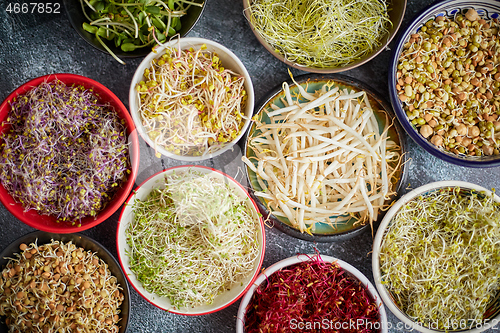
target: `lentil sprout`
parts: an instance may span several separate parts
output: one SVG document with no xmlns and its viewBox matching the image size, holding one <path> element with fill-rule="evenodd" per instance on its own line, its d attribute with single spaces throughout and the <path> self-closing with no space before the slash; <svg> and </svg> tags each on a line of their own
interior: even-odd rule
<svg viewBox="0 0 500 333">
<path fill-rule="evenodd" d="M 122 289 L 104 261 L 94 253 L 75 246 L 71 241 L 66 243 L 52 240 L 51 242 L 40 246 L 35 243 L 28 245 L 20 244 L 21 253 L 16 253 L 14 258 L 10 259 L 0 276 L 0 315 L 7 317 L 5 321 L 11 333 L 41 333 L 58 332 L 65 333 L 76 332 L 89 333 L 93 332 L 114 333 L 119 332 L 120 306 L 124 299 Z"/>
<path fill-rule="evenodd" d="M 440 189 L 414 199 L 401 208 L 391 221 L 381 245 L 380 262 L 383 283 L 401 310 L 414 320 L 426 326 L 441 329 L 453 329 L 452 323 L 471 321 L 467 325 L 480 324 L 489 304 L 500 291 L 500 217 L 499 213 L 500 205 L 492 196 L 456 187 Z"/>
<path fill-rule="evenodd" d="M 412 34 L 404 46 L 398 62 L 397 71 L 397 89 L 399 98 L 409 120 L 422 136 L 438 147 L 457 155 L 470 156 L 498 155 L 500 143 L 500 74 L 498 70 L 500 51 L 500 41 L 498 37 L 500 25 L 498 19 L 481 18 L 474 9 L 470 9 L 464 14 L 458 14 L 453 18 L 439 16 L 425 23 L 417 33 Z"/>
<path fill-rule="evenodd" d="M 43 215 L 51 215 L 62 221 L 67 221 L 80 226 L 82 217 L 95 216 L 105 207 L 121 184 L 125 181 L 130 170 L 126 128 L 116 112 L 108 106 L 99 102 L 98 97 L 91 89 L 86 89 L 82 86 L 69 86 L 58 80 L 43 83 L 24 94 L 14 98 L 10 105 L 10 111 L 6 123 L 11 125 L 10 130 L 2 134 L 3 141 L 0 154 L 0 181 L 11 196 L 27 210 L 32 209 Z"/>
</svg>

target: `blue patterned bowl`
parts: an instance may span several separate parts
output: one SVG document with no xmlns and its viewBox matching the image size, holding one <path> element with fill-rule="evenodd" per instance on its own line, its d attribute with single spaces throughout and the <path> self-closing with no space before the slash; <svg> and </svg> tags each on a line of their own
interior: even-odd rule
<svg viewBox="0 0 500 333">
<path fill-rule="evenodd" d="M 460 0 L 445 0 L 432 4 L 415 17 L 406 29 L 401 31 L 396 40 L 396 44 L 393 50 L 389 70 L 389 89 L 392 106 L 402 126 L 412 139 L 429 153 L 443 160 L 457 165 L 469 167 L 492 167 L 500 165 L 500 155 L 481 156 L 479 157 L 462 154 L 457 154 L 447 151 L 441 147 L 437 147 L 419 133 L 415 125 L 412 124 L 403 108 L 403 104 L 398 97 L 397 83 L 398 60 L 403 50 L 404 46 L 410 39 L 412 34 L 419 32 L 421 27 L 428 21 L 439 16 L 443 16 L 452 17 L 458 14 L 465 14 L 468 9 L 472 8 L 476 10 L 481 17 L 486 17 L 490 19 L 499 18 L 500 8 L 500 2 L 493 0 L 476 0 L 472 1 Z"/>
</svg>

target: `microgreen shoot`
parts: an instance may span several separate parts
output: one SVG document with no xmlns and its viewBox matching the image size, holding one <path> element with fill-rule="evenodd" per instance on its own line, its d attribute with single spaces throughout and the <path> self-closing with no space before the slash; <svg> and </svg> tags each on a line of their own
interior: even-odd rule
<svg viewBox="0 0 500 333">
<path fill-rule="evenodd" d="M 114 46 L 125 52 L 130 52 L 136 49 L 155 45 L 155 40 L 162 42 L 175 35 L 181 28 L 181 19 L 192 6 L 203 7 L 203 1 L 170 0 L 165 2 L 160 0 L 139 0 L 135 1 L 123 0 L 80 0 L 81 7 L 88 22 L 83 23 L 83 29 L 90 33 L 94 34 L 99 43 L 121 64 L 125 64 L 109 47 L 102 38 L 113 42 Z"/>
<path fill-rule="evenodd" d="M 121 184 L 125 181 L 130 170 L 126 129 L 115 110 L 99 102 L 98 97 L 92 90 L 77 85 L 69 86 L 58 80 L 50 82 L 44 82 L 26 93 L 11 100 L 9 115 L 5 124 L 10 124 L 10 130 L 2 134 L 3 141 L 0 154 L 0 181 L 11 196 L 27 210 L 32 209 L 43 215 L 51 215 L 62 221 L 67 221 L 79 225 L 82 218 L 88 216 L 95 216 L 105 207 Z"/>
<path fill-rule="evenodd" d="M 365 323 L 362 325 L 356 325 L 354 329 L 342 329 L 341 332 L 354 332 L 359 333 L 376 332 L 376 323 L 380 318 L 378 306 L 366 287 L 355 277 L 343 269 L 336 263 L 324 262 L 318 254 L 308 260 L 282 269 L 270 275 L 255 291 L 247 307 L 245 317 L 245 333 L 279 333 L 292 332 L 291 323 L 320 323 L 320 329 L 310 331 L 327 333 L 340 331 L 334 329 L 336 323 Z M 326 329 L 324 323 L 328 323 Z"/>
</svg>

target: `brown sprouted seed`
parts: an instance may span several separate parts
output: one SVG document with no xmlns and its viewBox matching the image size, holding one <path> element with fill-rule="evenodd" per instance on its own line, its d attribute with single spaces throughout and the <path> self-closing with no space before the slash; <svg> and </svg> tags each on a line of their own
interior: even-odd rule
<svg viewBox="0 0 500 333">
<path fill-rule="evenodd" d="M 6 324 L 14 331 L 23 331 L 25 327 L 32 327 L 30 331 L 48 331 L 47 323 L 56 323 L 58 329 L 75 329 L 78 322 L 76 317 L 80 317 L 83 309 L 78 303 L 78 293 L 73 289 L 74 285 L 66 284 L 71 279 L 81 279 L 91 273 L 97 278 L 105 276 L 108 281 L 100 286 L 96 286 L 96 293 L 90 295 L 92 299 L 82 305 L 92 310 L 91 315 L 85 310 L 86 318 L 92 322 L 87 325 L 89 330 L 113 332 L 117 332 L 116 325 L 91 319 L 102 315 L 106 318 L 114 318 L 118 315 L 123 298 L 114 297 L 115 291 L 121 289 L 115 277 L 111 277 L 111 273 L 104 262 L 93 253 L 79 248 L 77 253 L 81 254 L 82 270 L 80 274 L 75 272 L 70 276 L 66 275 L 59 279 L 55 270 L 68 263 L 60 257 L 71 258 L 71 255 L 55 256 L 55 251 L 60 251 L 64 254 L 71 253 L 75 248 L 74 244 L 52 241 L 52 243 L 40 246 L 30 244 L 35 250 L 32 256 L 31 261 L 37 264 L 27 265 L 31 262 L 17 252 L 17 259 L 11 259 L 1 274 L 6 279 L 0 279 L 0 290 L 6 290 L 0 297 L 0 304 L 13 304 L 0 307 L 7 317 Z M 62 316 L 65 311 L 66 306 L 68 312 L 78 311 L 79 315 L 72 317 Z M 107 307 L 95 307 L 97 301 L 106 302 Z M 12 271 L 20 273 L 14 277 L 8 278 Z M 104 274 L 98 273 L 102 267 Z"/>
</svg>

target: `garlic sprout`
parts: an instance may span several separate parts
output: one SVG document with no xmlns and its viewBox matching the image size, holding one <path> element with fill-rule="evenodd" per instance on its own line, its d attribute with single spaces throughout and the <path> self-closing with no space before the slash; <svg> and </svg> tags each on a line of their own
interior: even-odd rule
<svg viewBox="0 0 500 333">
<path fill-rule="evenodd" d="M 365 92 L 339 88 L 334 82 L 329 82 L 313 94 L 309 93 L 302 86 L 297 85 L 298 92 L 292 92 L 287 83 L 283 84 L 283 108 L 273 105 L 254 118 L 256 123 L 254 133 L 250 134 L 249 146 L 256 156 L 242 159 L 255 174 L 262 190 L 254 193 L 265 200 L 271 213 L 276 216 L 286 218 L 292 226 L 303 232 L 313 233 L 317 223 L 328 223 L 334 228 L 337 223 L 342 223 L 354 217 L 360 225 L 377 220 L 378 213 L 393 192 L 393 186 L 398 180 L 401 157 L 400 147 L 389 137 L 388 133 L 391 123 L 386 116 L 384 129 L 380 128 L 375 114 L 382 111 L 372 109 L 368 96 Z"/>
</svg>

